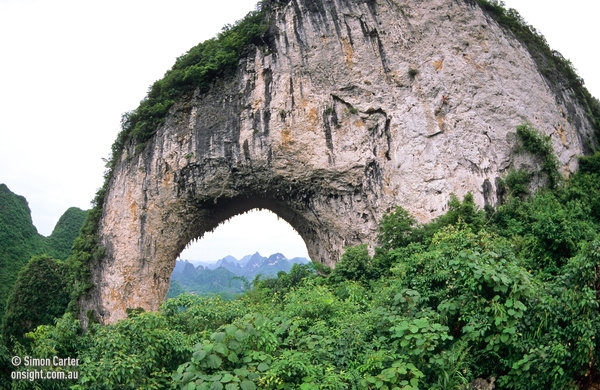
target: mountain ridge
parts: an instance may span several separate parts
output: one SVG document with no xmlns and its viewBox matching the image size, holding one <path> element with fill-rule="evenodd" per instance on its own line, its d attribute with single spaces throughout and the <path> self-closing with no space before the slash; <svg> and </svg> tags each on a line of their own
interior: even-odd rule
<svg viewBox="0 0 600 390">
<path fill-rule="evenodd" d="M 87 211 L 72 207 L 65 211 L 56 223 L 51 235 L 45 236 L 39 233 L 33 222 L 30 209 L 26 198 L 11 191 L 6 184 L 0 184 L 0 313 L 4 312 L 5 304 L 20 271 L 29 261 L 33 256 L 45 254 L 56 259 L 65 260 L 72 252 L 71 247 L 87 215 Z"/>
<path fill-rule="evenodd" d="M 234 294 L 243 292 L 246 287 L 242 279 L 249 281 L 253 280 L 258 276 L 268 277 L 275 276 L 279 272 L 289 272 L 295 264 L 309 264 L 309 260 L 302 257 L 295 257 L 289 260 L 282 253 L 276 253 L 266 257 L 262 256 L 258 251 L 251 255 L 247 255 L 238 260 L 234 256 L 228 255 L 213 263 L 196 263 L 183 259 L 178 259 L 172 273 L 168 297 L 174 297 L 185 291 L 201 295 L 210 294 L 217 294 L 229 297 Z"/>
</svg>

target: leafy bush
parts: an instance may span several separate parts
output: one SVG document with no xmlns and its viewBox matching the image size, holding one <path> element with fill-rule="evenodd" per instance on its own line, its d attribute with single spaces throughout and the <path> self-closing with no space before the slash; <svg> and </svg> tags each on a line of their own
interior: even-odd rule
<svg viewBox="0 0 600 390">
<path fill-rule="evenodd" d="M 542 135 L 529 124 L 525 123 L 517 127 L 517 136 L 523 149 L 527 152 L 538 157 L 542 163 L 541 171 L 545 173 L 547 178 L 549 187 L 554 188 L 561 182 L 561 176 L 559 170 L 559 162 L 554 152 L 551 142 L 550 137 Z"/>
<path fill-rule="evenodd" d="M 378 234 L 377 238 L 380 246 L 383 251 L 406 246 L 415 239 L 414 234 L 414 230 L 417 224 L 416 219 L 409 214 L 406 210 L 399 206 L 397 206 L 393 211 L 383 216 L 379 223 Z"/>
<path fill-rule="evenodd" d="M 127 320 L 107 327 L 95 325 L 87 333 L 83 342 L 85 347 L 78 356 L 81 361 L 78 384 L 73 389 L 139 388 L 149 388 L 163 389 L 172 388 L 171 373 L 188 358 L 191 348 L 190 340 L 187 335 L 179 331 L 171 329 L 166 317 L 156 313 L 142 313 L 134 315 Z"/>
<path fill-rule="evenodd" d="M 363 281 L 370 278 L 372 274 L 371 258 L 368 252 L 368 248 L 366 244 L 362 244 L 357 246 L 347 248 L 336 265 L 330 276 L 331 279 L 337 281 L 346 280 Z"/>
<path fill-rule="evenodd" d="M 579 174 L 600 174 L 600 152 L 596 152 L 593 156 L 584 156 L 580 157 L 579 162 Z"/>
<path fill-rule="evenodd" d="M 53 324 L 54 318 L 62 316 L 68 305 L 70 294 L 66 278 L 67 271 L 64 263 L 45 256 L 38 256 L 31 259 L 29 263 L 20 271 L 11 294 L 7 302 L 7 308 L 2 323 L 2 334 L 5 340 L 9 341 L 13 339 L 23 343 L 25 333 L 29 332 L 39 325 L 46 324 Z"/>
<path fill-rule="evenodd" d="M 269 278 L 261 280 L 259 274 L 254 282 L 255 289 L 264 295 L 283 297 L 287 291 L 303 284 L 305 280 L 315 276 L 314 265 L 312 264 L 294 264 L 289 273 L 279 271 L 276 278 Z"/>
<path fill-rule="evenodd" d="M 530 195 L 529 186 L 532 176 L 532 174 L 523 169 L 513 170 L 509 170 L 508 174 L 500 182 L 500 187 L 499 192 L 506 193 L 510 199 L 516 197 L 523 200 L 529 195 Z M 501 201 L 502 203 L 506 200 L 502 199 Z"/>
</svg>

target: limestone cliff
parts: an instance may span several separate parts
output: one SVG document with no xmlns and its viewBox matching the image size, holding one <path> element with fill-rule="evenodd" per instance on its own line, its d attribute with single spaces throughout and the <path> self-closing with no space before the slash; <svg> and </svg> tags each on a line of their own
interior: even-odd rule
<svg viewBox="0 0 600 390">
<path fill-rule="evenodd" d="M 558 91 L 541 74 L 529 51 L 472 0 L 292 0 L 273 7 L 268 35 L 264 45 L 249 47 L 234 76 L 215 80 L 210 90 L 199 90 L 173 104 L 164 122 L 140 152 L 132 139 L 125 147 L 113 173 L 105 199 L 99 231 L 100 242 L 105 248 L 105 258 L 92 266 L 94 289 L 83 302 L 83 309 L 94 309 L 104 323 L 124 317 L 127 308 L 156 309 L 166 294 L 176 257 L 189 241 L 199 237 L 228 218 L 255 207 L 269 208 L 290 223 L 303 236 L 312 259 L 333 266 L 345 247 L 363 242 L 375 244 L 377 220 L 396 205 L 401 205 L 423 222 L 443 213 L 451 192 L 461 197 L 470 191 L 480 205 L 497 203 L 496 182 L 510 167 L 535 167 L 535 160 L 515 153 L 515 128 L 526 121 L 551 138 L 565 175 L 577 169 L 577 159 L 593 141 L 594 128 L 585 110 L 567 89 Z"/>
</svg>

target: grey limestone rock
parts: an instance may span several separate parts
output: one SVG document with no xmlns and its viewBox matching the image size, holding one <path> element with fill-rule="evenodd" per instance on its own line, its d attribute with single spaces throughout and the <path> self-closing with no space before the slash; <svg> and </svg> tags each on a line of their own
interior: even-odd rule
<svg viewBox="0 0 600 390">
<path fill-rule="evenodd" d="M 93 308 L 101 321 L 108 324 L 126 316 L 126 308 L 157 309 L 169 289 L 169 279 L 177 256 L 187 244 L 231 217 L 253 208 L 268 208 L 290 223 L 305 240 L 311 259 L 334 267 L 345 247 L 361 243 L 375 245 L 378 219 L 399 204 L 423 223 L 443 213 L 452 192 L 460 197 L 471 191 L 479 205 L 497 204 L 496 181 L 510 168 L 535 167 L 535 159 L 515 152 L 515 128 L 526 121 L 550 138 L 565 176 L 577 169 L 577 157 L 585 152 L 585 140 L 593 136 L 593 126 L 584 110 L 568 91 L 556 92 L 541 75 L 529 51 L 508 31 L 500 26 L 471 0 L 292 0 L 276 9 L 269 32 L 272 42 L 268 49 L 250 47 L 233 77 L 217 80 L 208 92 L 197 92 L 174 104 L 164 123 L 140 153 L 133 144 L 127 145 L 115 169 L 105 200 L 99 233 L 106 257 L 92 266 L 92 280 L 96 286 L 82 302 L 83 311 Z"/>
</svg>

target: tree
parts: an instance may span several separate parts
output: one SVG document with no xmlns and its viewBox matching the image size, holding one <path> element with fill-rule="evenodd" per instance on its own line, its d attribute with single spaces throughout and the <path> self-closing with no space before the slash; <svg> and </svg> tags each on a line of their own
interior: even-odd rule
<svg viewBox="0 0 600 390">
<path fill-rule="evenodd" d="M 370 278 L 372 274 L 371 258 L 370 258 L 366 244 L 363 244 L 347 248 L 329 277 L 331 280 L 336 281 L 346 280 L 363 281 Z"/>
<path fill-rule="evenodd" d="M 397 206 L 392 212 L 383 216 L 379 224 L 378 236 L 377 238 L 382 249 L 387 250 L 394 248 L 399 248 L 407 245 L 415 239 L 414 234 L 414 228 L 417 222 L 415 218 L 410 215 L 407 211 L 400 206 Z"/>
<path fill-rule="evenodd" d="M 43 255 L 32 258 L 28 264 L 20 271 L 11 294 L 7 302 L 7 308 L 2 323 L 2 333 L 6 341 L 10 343 L 12 337 L 19 341 L 24 341 L 24 334 L 43 324 L 53 324 L 54 318 L 62 316 L 66 309 L 70 298 L 70 294 L 66 279 L 66 267 L 63 262 Z"/>
</svg>

